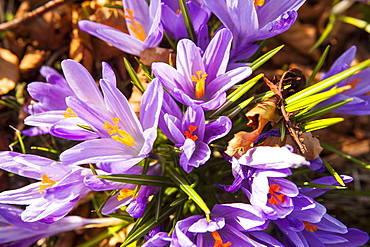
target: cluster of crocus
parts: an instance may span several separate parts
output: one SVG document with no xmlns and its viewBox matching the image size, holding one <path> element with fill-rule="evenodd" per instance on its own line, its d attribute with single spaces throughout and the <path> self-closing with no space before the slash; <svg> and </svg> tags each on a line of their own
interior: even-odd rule
<svg viewBox="0 0 370 247">
<path fill-rule="evenodd" d="M 288 29 L 297 17 L 297 10 L 305 1 L 277 0 L 204 0 L 184 1 L 180 4 L 170 1 L 151 0 L 149 6 L 145 0 L 135 1 L 123 0 L 129 35 L 111 27 L 85 20 L 79 22 L 80 28 L 130 54 L 137 56 L 147 48 L 159 46 L 164 32 L 177 41 L 176 67 L 162 62 L 154 62 L 151 67 L 154 76 L 143 93 L 139 115 L 134 112 L 127 99 L 117 87 L 117 80 L 112 68 L 106 63 L 102 63 L 102 77 L 98 84 L 83 66 L 72 60 L 64 60 L 61 64 L 64 77 L 52 68 L 44 67 L 40 70 L 48 83 L 34 82 L 28 86 L 29 93 L 37 102 L 25 108 L 30 115 L 25 120 L 26 124 L 34 127 L 23 132 L 30 136 L 48 133 L 57 137 L 81 142 L 63 151 L 57 161 L 35 155 L 10 152 L 0 152 L 0 169 L 39 181 L 18 189 L 0 192 L 0 204 L 25 205 L 24 211 L 8 205 L 1 205 L 0 222 L 5 225 L 0 232 L 14 231 L 25 232 L 27 245 L 40 238 L 95 222 L 67 216 L 81 198 L 93 191 L 111 191 L 99 210 L 101 214 L 114 216 L 117 210 L 124 210 L 126 214 L 137 220 L 132 232 L 127 238 L 126 246 L 146 235 L 142 246 L 210 246 L 357 246 L 365 243 L 369 236 L 361 230 L 349 228 L 328 214 L 324 206 L 316 202 L 314 198 L 341 184 L 330 175 L 310 182 L 324 186 L 314 188 L 300 187 L 288 178 L 292 173 L 291 169 L 308 167 L 314 170 L 318 157 L 313 161 L 308 161 L 290 146 L 264 146 L 260 140 L 280 132 L 273 129 L 264 133 L 241 148 L 241 155 L 232 157 L 225 154 L 227 142 L 236 131 L 234 114 L 217 112 L 231 102 L 228 96 L 231 88 L 251 75 L 252 68 L 238 61 L 248 59 L 257 49 L 256 41 L 272 37 Z M 356 75 L 351 90 L 345 91 L 346 97 L 358 96 L 360 102 L 366 105 L 368 86 L 355 87 L 366 81 L 367 69 Z M 353 47 L 336 62 L 325 77 L 330 77 L 346 69 L 355 54 Z M 209 38 L 207 22 L 213 13 L 224 24 Z M 188 24 L 184 15 L 190 16 L 197 41 L 189 39 Z M 14 234 L 0 239 L 0 244 L 21 241 Z M 230 170 L 234 179 L 227 186 L 221 178 L 230 177 Z M 341 175 L 340 182 L 349 183 L 353 178 Z M 264 230 L 272 226 L 276 230 L 272 236 Z M 226 199 L 233 193 L 237 193 L 237 197 Z M 336 101 L 337 95 L 328 100 Z M 172 188 L 165 191 L 158 187 Z M 27 231 L 27 226 L 36 232 Z"/>
</svg>

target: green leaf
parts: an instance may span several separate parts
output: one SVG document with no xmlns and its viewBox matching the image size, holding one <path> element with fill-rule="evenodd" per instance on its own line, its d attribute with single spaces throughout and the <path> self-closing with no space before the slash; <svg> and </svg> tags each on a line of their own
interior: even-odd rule
<svg viewBox="0 0 370 247">
<path fill-rule="evenodd" d="M 299 126 L 302 130 L 304 132 L 309 132 L 320 129 L 325 128 L 340 122 L 344 120 L 343 118 L 328 118 L 326 119 L 322 119 L 309 122 L 301 124 Z"/>
<path fill-rule="evenodd" d="M 321 56 L 313 71 L 308 79 L 306 83 L 306 87 L 310 86 L 312 83 L 316 75 L 320 70 L 325 61 L 326 58 L 330 48 L 330 46 L 328 45 Z"/>
<path fill-rule="evenodd" d="M 368 59 L 342 72 L 332 76 L 307 88 L 296 93 L 289 97 L 285 100 L 286 104 L 290 104 L 295 101 L 298 100 L 305 98 L 319 92 L 328 88 L 343 80 L 357 72 L 366 68 L 370 65 L 370 59 Z"/>
<path fill-rule="evenodd" d="M 147 175 L 127 174 L 124 174 L 120 175 L 105 175 L 97 176 L 100 178 L 117 182 L 133 184 L 150 186 L 161 187 L 172 187 L 177 186 L 167 177 L 161 176 Z"/>
<path fill-rule="evenodd" d="M 339 20 L 357 27 L 364 30 L 369 33 L 370 33 L 370 23 L 363 20 L 348 16 L 347 16 L 341 15 L 343 16 L 339 16 L 338 19 Z"/>
<path fill-rule="evenodd" d="M 280 46 L 268 52 L 262 56 L 257 59 L 249 65 L 252 69 L 254 71 L 261 66 L 266 62 L 278 52 L 285 46 L 283 45 Z"/>
<path fill-rule="evenodd" d="M 318 188 L 327 189 L 347 189 L 347 187 L 339 186 L 328 185 L 316 183 L 305 182 L 301 183 L 302 182 L 296 182 L 296 184 L 300 187 Z"/>
<path fill-rule="evenodd" d="M 192 200 L 203 210 L 206 215 L 210 215 L 210 211 L 208 207 L 204 201 L 194 189 L 187 183 L 185 178 L 184 178 L 177 172 L 173 169 L 166 167 L 167 172 L 171 175 L 170 178 L 179 188 L 189 196 L 191 200 Z"/>
<path fill-rule="evenodd" d="M 304 98 L 300 98 L 299 100 L 294 101 L 291 103 L 286 105 L 285 108 L 287 112 L 292 112 L 304 109 L 306 109 L 306 111 L 310 109 L 319 103 L 328 99 L 349 89 L 349 86 L 345 86 L 340 88 L 334 87 L 331 89 L 322 93 L 315 94 Z"/>
<path fill-rule="evenodd" d="M 300 113 L 292 117 L 292 118 L 297 120 L 297 121 L 302 123 L 307 121 L 321 116 L 338 108 L 344 105 L 353 100 L 352 98 L 348 99 L 347 99 L 336 102 L 319 108 L 302 114 Z"/>
<path fill-rule="evenodd" d="M 336 16 L 333 14 L 331 14 L 328 19 L 328 23 L 319 39 L 317 41 L 309 51 L 310 52 L 314 51 L 328 36 L 333 29 L 334 28 L 334 24 L 336 19 Z"/>
<path fill-rule="evenodd" d="M 161 214 L 158 220 L 156 222 L 155 218 L 152 218 L 148 220 L 140 227 L 133 232 L 128 235 L 121 247 L 127 246 L 145 235 L 151 230 L 155 228 L 158 225 L 165 220 L 169 218 L 169 216 L 175 212 L 176 211 L 176 207 L 166 207 L 161 213 Z"/>
<path fill-rule="evenodd" d="M 131 81 L 133 85 L 137 87 L 143 94 L 145 90 L 141 82 L 138 77 L 136 72 L 133 68 L 129 62 L 126 58 L 124 58 L 124 62 L 126 69 L 128 73 L 131 78 L 132 81 Z"/>
<path fill-rule="evenodd" d="M 329 165 L 331 164 L 326 163 L 328 162 L 323 161 L 324 165 L 330 174 L 333 175 L 333 176 L 340 185 L 345 186 L 345 184 L 341 177 L 340 176 L 334 169 L 334 168 Z"/>
<path fill-rule="evenodd" d="M 114 235 L 121 230 L 129 225 L 129 223 L 123 223 L 125 224 L 121 224 L 114 226 L 110 227 L 105 231 L 101 233 L 84 243 L 80 245 L 77 246 L 81 247 L 92 247 L 99 246 L 100 243 L 105 240 Z"/>
<path fill-rule="evenodd" d="M 190 39 L 195 43 L 197 43 L 197 39 L 195 33 L 192 23 L 189 11 L 188 10 L 185 0 L 177 0 L 179 1 L 180 9 L 182 13 L 185 25 L 189 39 Z"/>
<path fill-rule="evenodd" d="M 339 155 L 340 156 L 344 158 L 362 166 L 367 169 L 370 169 L 370 164 L 368 164 L 357 159 L 351 156 L 350 155 L 340 151 L 329 145 L 324 143 L 320 143 L 320 144 L 324 149 L 332 152 Z"/>
</svg>

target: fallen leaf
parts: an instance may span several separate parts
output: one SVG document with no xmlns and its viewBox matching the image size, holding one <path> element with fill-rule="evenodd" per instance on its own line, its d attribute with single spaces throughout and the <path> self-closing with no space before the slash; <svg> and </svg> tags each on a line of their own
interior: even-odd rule
<svg viewBox="0 0 370 247">
<path fill-rule="evenodd" d="M 20 77 L 19 74 L 18 66 L 19 60 L 18 62 L 18 57 L 16 56 L 8 50 L 1 48 L 0 49 L 0 95 L 8 93 L 10 90 L 14 89 L 14 88 Z"/>
</svg>

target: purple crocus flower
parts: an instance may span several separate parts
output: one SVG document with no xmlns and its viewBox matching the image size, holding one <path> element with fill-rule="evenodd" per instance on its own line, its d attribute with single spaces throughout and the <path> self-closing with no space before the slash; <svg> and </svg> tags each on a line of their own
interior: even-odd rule
<svg viewBox="0 0 370 247">
<path fill-rule="evenodd" d="M 163 33 L 163 28 L 160 22 L 161 12 L 160 0 L 151 0 L 149 7 L 146 0 L 123 0 L 124 11 L 129 34 L 124 33 L 116 29 L 106 25 L 86 20 L 79 21 L 78 26 L 79 24 L 80 29 L 109 43 L 115 47 L 125 52 L 133 55 L 140 56 L 140 52 L 144 51 L 145 49 L 158 46 L 162 39 Z"/>
<path fill-rule="evenodd" d="M 205 110 L 211 110 L 215 109 L 221 105 L 226 101 L 226 91 L 232 86 L 249 76 L 252 72 L 250 67 L 240 67 L 232 70 L 225 73 L 229 57 L 229 51 L 232 39 L 232 35 L 230 31 L 226 29 L 222 29 L 214 36 L 204 53 L 192 41 L 185 39 L 180 40 L 177 47 L 177 56 L 176 58 L 177 70 L 167 64 L 158 62 L 152 64 L 152 69 L 156 77 L 158 77 L 163 84 L 174 98 L 185 105 L 199 105 Z"/>
<path fill-rule="evenodd" d="M 60 220 L 52 224 L 48 224 L 41 222 L 24 222 L 21 218 L 23 210 L 13 206 L 0 204 L 0 245 L 6 247 L 25 247 L 29 246 L 40 239 L 55 235 L 62 232 L 70 231 L 85 225 L 112 222 L 111 218 L 86 219 L 78 216 L 67 216 Z"/>
<path fill-rule="evenodd" d="M 181 247 L 186 246 L 190 247 L 201 246 L 205 247 L 224 246 L 283 246 L 282 244 L 267 234 L 260 231 L 266 228 L 268 223 L 259 209 L 248 204 L 238 203 L 234 203 L 230 204 L 216 204 L 212 210 L 210 220 L 198 215 L 191 216 L 178 222 L 172 235 L 171 246 Z"/>
<path fill-rule="evenodd" d="M 330 246 L 340 246 L 344 247 L 355 246 L 359 246 L 365 244 L 369 238 L 368 234 L 357 229 L 348 229 L 343 223 L 326 213 L 325 207 L 318 203 L 311 204 L 314 199 L 301 195 L 293 199 L 295 207 L 293 212 L 284 219 L 275 220 L 274 222 L 285 236 L 284 241 L 285 246 L 323 246 L 321 247 Z"/>
<path fill-rule="evenodd" d="M 180 10 L 180 6 L 178 1 L 168 0 L 162 0 L 162 15 L 161 20 L 164 29 L 170 37 L 179 40 L 183 38 L 188 38 L 188 36 L 184 21 L 184 18 Z M 200 48 L 205 48 L 209 42 L 208 35 L 208 28 L 207 23 L 209 19 L 211 13 L 209 9 L 205 6 L 203 1 L 190 0 L 186 2 L 187 7 L 190 15 L 195 34 L 197 35 L 197 43 Z"/>
<path fill-rule="evenodd" d="M 188 173 L 192 171 L 192 169 L 204 164 L 210 157 L 211 151 L 208 145 L 209 143 L 226 135 L 230 130 L 232 126 L 231 120 L 229 118 L 222 116 L 206 125 L 204 113 L 200 106 L 194 105 L 187 108 L 185 114 L 182 114 L 180 109 L 169 95 L 165 92 L 164 101 L 164 106 L 162 110 L 159 125 L 165 135 L 174 143 L 176 147 L 182 150 L 182 154 L 180 154 L 180 166 Z"/>
<path fill-rule="evenodd" d="M 42 181 L 36 182 L 18 189 L 5 191 L 0 194 L 0 203 L 9 204 L 28 205 L 21 215 L 22 221 L 29 222 L 41 221 L 47 223 L 52 223 L 64 217 L 75 205 L 79 199 L 89 193 L 90 189 L 84 185 L 83 181 L 85 177 L 93 175 L 90 169 L 73 166 L 68 166 L 52 160 L 34 155 L 21 154 L 14 152 L 0 152 L 0 169 L 26 177 Z"/>
<path fill-rule="evenodd" d="M 258 46 L 252 44 L 256 41 L 266 39 L 282 33 L 291 27 L 297 17 L 297 10 L 306 0 L 283 0 L 279 1 L 273 0 L 258 1 L 252 0 L 205 0 L 205 3 L 209 8 L 233 34 L 234 38 L 230 58 L 231 62 L 235 62 L 239 60 L 244 60 L 250 57 L 256 50 Z"/>
<path fill-rule="evenodd" d="M 105 105 L 107 110 L 103 110 L 74 97 L 67 97 L 67 105 L 82 119 L 87 122 L 100 139 L 90 140 L 85 141 L 63 152 L 60 156 L 61 161 L 67 164 L 77 164 L 96 163 L 99 168 L 109 173 L 118 174 L 127 170 L 148 156 L 151 151 L 154 142 L 157 136 L 157 128 L 158 120 L 163 98 L 163 90 L 157 79 L 154 79 L 148 86 L 143 95 L 140 108 L 140 122 L 125 96 L 114 86 L 103 79 L 100 83 L 104 96 Z"/>
<path fill-rule="evenodd" d="M 369 115 L 370 113 L 370 67 L 359 72 L 336 84 L 335 86 L 342 87 L 348 84 L 351 88 L 322 102 L 318 104 L 315 108 L 321 107 L 332 103 L 347 99 L 352 98 L 353 100 L 342 106 L 332 111 L 334 112 L 343 114 L 356 115 Z M 355 57 L 356 51 L 357 50 L 356 46 L 352 46 L 337 59 L 333 64 L 329 70 L 321 79 L 323 80 L 341 72 L 349 68 L 351 64 Z"/>
<path fill-rule="evenodd" d="M 78 126 L 87 126 L 87 123 L 80 118 L 76 116 L 74 112 L 69 109 L 65 101 L 65 97 L 73 96 L 78 98 L 83 101 L 103 109 L 105 108 L 103 98 L 94 80 L 88 71 L 82 65 L 75 61 L 71 60 L 64 60 L 61 64 L 66 80 L 60 74 L 50 67 L 42 67 L 41 74 L 46 77 L 48 83 L 38 82 L 33 82 L 28 86 L 28 90 L 31 96 L 39 102 L 33 104 L 28 107 L 28 111 L 31 115 L 25 119 L 25 124 L 33 126 L 37 126 L 44 130 L 42 133 L 48 132 L 52 135 L 73 140 L 80 140 L 93 139 L 99 137 L 94 133 Z M 108 64 L 103 62 L 103 78 L 107 81 L 114 85 L 116 84 L 116 79 L 112 70 Z M 30 134 L 41 134 L 32 129 Z"/>
</svg>

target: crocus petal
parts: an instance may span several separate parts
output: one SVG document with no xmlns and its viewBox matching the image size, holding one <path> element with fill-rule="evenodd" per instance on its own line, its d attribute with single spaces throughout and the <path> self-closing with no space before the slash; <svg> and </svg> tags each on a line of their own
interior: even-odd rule
<svg viewBox="0 0 370 247">
<path fill-rule="evenodd" d="M 36 126 L 40 126 L 51 127 L 51 126 L 59 121 L 64 119 L 63 113 L 65 112 L 64 110 L 62 111 L 50 111 L 37 114 L 33 115 L 31 115 L 25 118 L 24 123 L 27 125 Z"/>
<path fill-rule="evenodd" d="M 140 121 L 144 130 L 149 129 L 147 128 L 157 127 L 158 123 L 159 114 L 162 106 L 163 98 L 163 89 L 157 78 L 155 78 L 149 84 L 143 95 L 140 108 Z"/>
<path fill-rule="evenodd" d="M 217 139 L 221 138 L 227 134 L 228 134 L 232 126 L 232 124 L 231 120 L 227 117 L 221 116 L 215 121 L 209 123 L 205 125 L 205 132 L 203 140 L 206 144 L 208 144 L 214 140 Z"/>
<path fill-rule="evenodd" d="M 28 205 L 33 203 L 37 203 L 38 201 L 42 196 L 38 190 L 40 185 L 41 185 L 41 182 L 37 182 L 20 188 L 19 189 L 11 190 L 4 191 L 0 193 L 0 203 L 8 204 L 23 205 Z"/>
<path fill-rule="evenodd" d="M 79 63 L 73 60 L 67 59 L 69 60 L 63 60 L 61 64 L 65 77 L 69 85 L 76 94 L 78 98 L 88 103 L 90 103 L 102 108 L 104 108 L 103 97 L 90 73 L 88 72 L 86 68 Z"/>
<path fill-rule="evenodd" d="M 67 118 L 62 120 L 61 120 L 54 124 L 50 129 L 50 134 L 57 137 L 71 140 L 82 141 L 86 140 L 95 139 L 99 137 L 99 135 L 95 132 L 84 129 L 79 126 L 84 126 L 89 127 L 89 124 L 88 124 L 83 120 L 79 118 L 73 118 L 75 119 Z"/>
<path fill-rule="evenodd" d="M 102 79 L 104 79 L 106 81 L 111 83 L 113 85 L 111 86 L 116 86 L 117 82 L 116 83 L 116 78 L 115 74 L 113 70 L 109 64 L 105 62 L 102 62 Z"/>
</svg>

